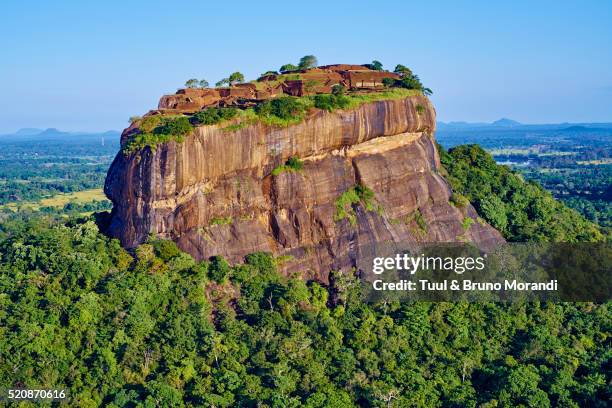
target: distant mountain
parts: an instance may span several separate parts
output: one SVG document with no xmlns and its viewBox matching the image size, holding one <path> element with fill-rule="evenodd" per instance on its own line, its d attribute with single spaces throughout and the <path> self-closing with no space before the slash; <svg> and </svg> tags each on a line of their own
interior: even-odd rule
<svg viewBox="0 0 612 408">
<path fill-rule="evenodd" d="M 55 140 L 60 139 L 81 138 L 102 137 L 109 138 L 119 137 L 120 132 L 113 130 L 102 132 L 70 132 L 62 131 L 56 128 L 39 129 L 35 128 L 23 128 L 11 134 L 0 135 L 0 138 L 4 141 L 17 140 L 21 141 L 34 140 Z"/>
<path fill-rule="evenodd" d="M 506 118 L 502 118 L 490 124 L 493 126 L 500 127 L 511 127 L 522 126 L 522 124 L 521 123 L 511 119 Z"/>
<path fill-rule="evenodd" d="M 37 135 L 37 136 L 46 137 L 66 136 L 70 134 L 69 132 L 64 132 L 59 130 L 55 128 L 47 128 L 47 129 Z"/>
<path fill-rule="evenodd" d="M 16 135 L 34 135 L 39 134 L 43 132 L 43 129 L 35 128 L 22 128 L 13 133 Z"/>
<path fill-rule="evenodd" d="M 477 131 L 494 131 L 517 130 L 555 130 L 573 132 L 586 132 L 607 130 L 612 128 L 612 123 L 608 122 L 580 123 L 570 123 L 566 122 L 554 124 L 555 123 L 545 124 L 523 124 L 511 119 L 503 118 L 491 123 L 487 123 L 477 122 L 473 123 L 461 121 L 447 122 L 436 122 L 437 130 L 443 132 L 465 132 L 474 130 Z"/>
</svg>

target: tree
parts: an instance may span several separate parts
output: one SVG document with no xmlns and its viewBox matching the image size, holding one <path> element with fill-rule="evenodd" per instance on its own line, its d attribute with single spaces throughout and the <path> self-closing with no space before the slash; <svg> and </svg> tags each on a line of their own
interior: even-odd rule
<svg viewBox="0 0 612 408">
<path fill-rule="evenodd" d="M 202 78 L 199 82 L 199 87 L 202 88 L 208 88 L 209 86 L 209 82 L 207 80 L 203 79 Z"/>
<path fill-rule="evenodd" d="M 242 73 L 238 72 L 233 72 L 235 73 L 230 74 L 228 78 L 224 78 L 216 83 L 216 86 L 219 87 L 226 85 L 232 86 L 238 83 L 243 83 L 245 79 L 244 75 Z"/>
<path fill-rule="evenodd" d="M 313 68 L 317 66 L 318 64 L 317 58 L 313 55 L 306 55 L 301 58 L 299 62 L 298 67 L 300 69 L 304 69 Z"/>
<path fill-rule="evenodd" d="M 332 86 L 332 94 L 336 96 L 343 95 L 346 93 L 346 89 L 344 85 L 340 84 L 335 84 L 337 85 Z"/>
<path fill-rule="evenodd" d="M 221 256 L 215 256 L 211 258 L 211 262 L 209 268 L 209 274 L 210 278 L 216 282 L 221 283 L 225 280 L 230 271 L 230 267 L 226 260 Z"/>
<path fill-rule="evenodd" d="M 413 75 L 412 71 L 404 65 L 399 64 L 395 66 L 394 73 L 398 74 L 403 77 L 412 77 Z"/>
<path fill-rule="evenodd" d="M 188 88 L 197 88 L 199 84 L 199 82 L 197 79 L 193 78 L 188 80 L 185 82 L 185 87 Z"/>
<path fill-rule="evenodd" d="M 385 87 L 391 87 L 395 85 L 396 81 L 394 78 L 386 77 L 388 78 L 383 78 L 382 82 Z"/>
<path fill-rule="evenodd" d="M 370 64 L 366 64 L 367 67 L 373 70 L 382 71 L 383 69 L 383 65 L 381 62 L 377 60 L 373 60 Z"/>
<path fill-rule="evenodd" d="M 229 85 L 231 86 L 237 83 L 243 83 L 245 79 L 244 75 L 242 73 L 238 72 L 234 72 L 229 76 L 228 81 Z"/>
<path fill-rule="evenodd" d="M 289 64 L 282 65 L 279 70 L 281 72 L 294 71 L 300 68 L 298 68 L 298 67 L 293 64 L 289 63 Z"/>
</svg>

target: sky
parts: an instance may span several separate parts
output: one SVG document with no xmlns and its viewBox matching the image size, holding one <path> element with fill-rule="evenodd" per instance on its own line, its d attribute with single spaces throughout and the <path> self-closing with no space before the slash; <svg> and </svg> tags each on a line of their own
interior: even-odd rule
<svg viewBox="0 0 612 408">
<path fill-rule="evenodd" d="M 490 122 L 506 116 L 524 123 L 612 122 L 612 2 L 608 1 L 384 1 L 228 1 L 61 1 L 3 0 L 0 4 L 0 135 L 25 127 L 52 127 L 72 131 L 120 130 L 128 125 L 128 118 L 155 108 L 161 95 L 175 92 L 188 78 L 206 78 L 211 84 L 234 71 L 242 71 L 248 79 L 287 63 L 296 63 L 302 55 L 315 54 L 320 64 L 382 62 L 387 70 L 399 63 L 409 66 L 434 93 L 432 97 L 440 121 Z"/>
</svg>

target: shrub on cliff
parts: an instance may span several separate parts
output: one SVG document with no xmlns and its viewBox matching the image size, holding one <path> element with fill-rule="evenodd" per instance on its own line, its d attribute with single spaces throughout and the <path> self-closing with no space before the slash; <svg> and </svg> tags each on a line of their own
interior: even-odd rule
<svg viewBox="0 0 612 408">
<path fill-rule="evenodd" d="M 309 99 L 305 98 L 299 98 L 288 96 L 272 99 L 260 104 L 255 107 L 255 112 L 264 123 L 272 125 L 283 126 L 299 123 L 303 118 L 305 113 L 309 107 Z"/>
<path fill-rule="evenodd" d="M 354 209 L 354 205 L 361 205 L 368 211 L 374 211 L 375 209 L 374 205 L 375 197 L 374 192 L 366 186 L 359 184 L 357 184 L 339 196 L 335 202 L 336 210 L 334 217 L 334 221 L 341 221 L 347 217 L 351 225 L 355 226 L 357 221 Z"/>
<path fill-rule="evenodd" d="M 315 95 L 313 99 L 314 101 L 314 106 L 317 108 L 326 110 L 331 112 L 336 109 L 342 109 L 346 108 L 350 106 L 351 102 L 349 98 L 341 94 L 336 95 L 332 94 L 321 94 L 319 95 Z"/>
<path fill-rule="evenodd" d="M 162 125 L 155 128 L 154 133 L 181 137 L 186 136 L 193 128 L 189 121 L 188 117 L 183 116 L 179 117 L 165 120 L 162 121 Z"/>
<path fill-rule="evenodd" d="M 208 108 L 196 113 L 192 117 L 192 121 L 196 124 L 210 125 L 219 123 L 224 121 L 229 120 L 237 116 L 238 112 L 237 108 L 226 107 L 228 108 Z"/>
<path fill-rule="evenodd" d="M 184 116 L 172 117 L 165 117 L 159 116 L 149 116 L 141 120 L 139 124 L 139 132 L 132 135 L 123 147 L 124 153 L 129 153 L 148 146 L 154 149 L 159 144 L 174 141 L 181 142 L 185 136 L 193 130 L 193 128 L 188 118 Z"/>
<path fill-rule="evenodd" d="M 281 165 L 272 170 L 271 174 L 274 176 L 278 176 L 280 174 L 285 171 L 299 171 L 303 170 L 304 165 L 302 161 L 296 156 L 292 156 L 286 161 L 284 165 Z"/>
</svg>

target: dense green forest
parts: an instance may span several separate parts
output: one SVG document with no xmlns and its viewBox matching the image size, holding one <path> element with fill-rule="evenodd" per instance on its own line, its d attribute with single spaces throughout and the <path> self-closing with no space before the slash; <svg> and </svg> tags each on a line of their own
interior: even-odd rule
<svg viewBox="0 0 612 408">
<path fill-rule="evenodd" d="M 280 260 L 259 252 L 246 257 L 244 264 L 231 266 L 220 257 L 199 264 L 169 241 L 152 240 L 129 253 L 100 233 L 92 218 L 74 219 L 68 223 L 47 216 L 27 217 L 17 214 L 0 225 L 0 387 L 66 388 L 71 406 L 154 407 L 160 406 L 269 407 L 337 407 L 478 406 L 485 407 L 608 406 L 611 395 L 610 332 L 612 323 L 609 304 L 533 303 L 524 304 L 460 303 L 367 304 L 361 301 L 359 286 L 350 274 L 333 273 L 330 287 L 279 275 L 275 269 Z M 482 216 L 499 226 L 509 240 L 599 240 L 604 238 L 595 226 L 553 200 L 547 192 L 493 162 L 491 156 L 475 146 L 456 148 L 442 157 L 459 203 L 461 194 L 472 199 Z M 500 204 L 503 211 L 491 211 L 486 197 Z M 564 230 L 538 222 L 540 215 L 550 223 L 560 223 Z"/>
<path fill-rule="evenodd" d="M 477 143 L 491 153 L 498 163 L 508 165 L 523 175 L 525 179 L 535 181 L 568 206 L 576 210 L 586 218 L 610 231 L 612 224 L 612 124 L 562 125 L 521 125 L 508 128 L 500 127 L 471 125 L 467 124 L 455 129 L 443 128 L 437 132 L 437 138 L 443 145 L 451 147 L 468 143 Z"/>
<path fill-rule="evenodd" d="M 594 242 L 604 240 L 604 236 L 597 225 L 588 221 L 576 211 L 568 208 L 562 203 L 554 199 L 551 194 L 534 181 L 525 182 L 520 174 L 512 171 L 509 167 L 498 165 L 490 154 L 477 145 L 465 145 L 453 148 L 448 152 L 440 148 L 441 161 L 448 172 L 447 178 L 457 196 L 467 198 L 475 207 L 480 215 L 503 234 L 508 240 L 518 242 L 534 241 L 545 242 Z"/>
</svg>

